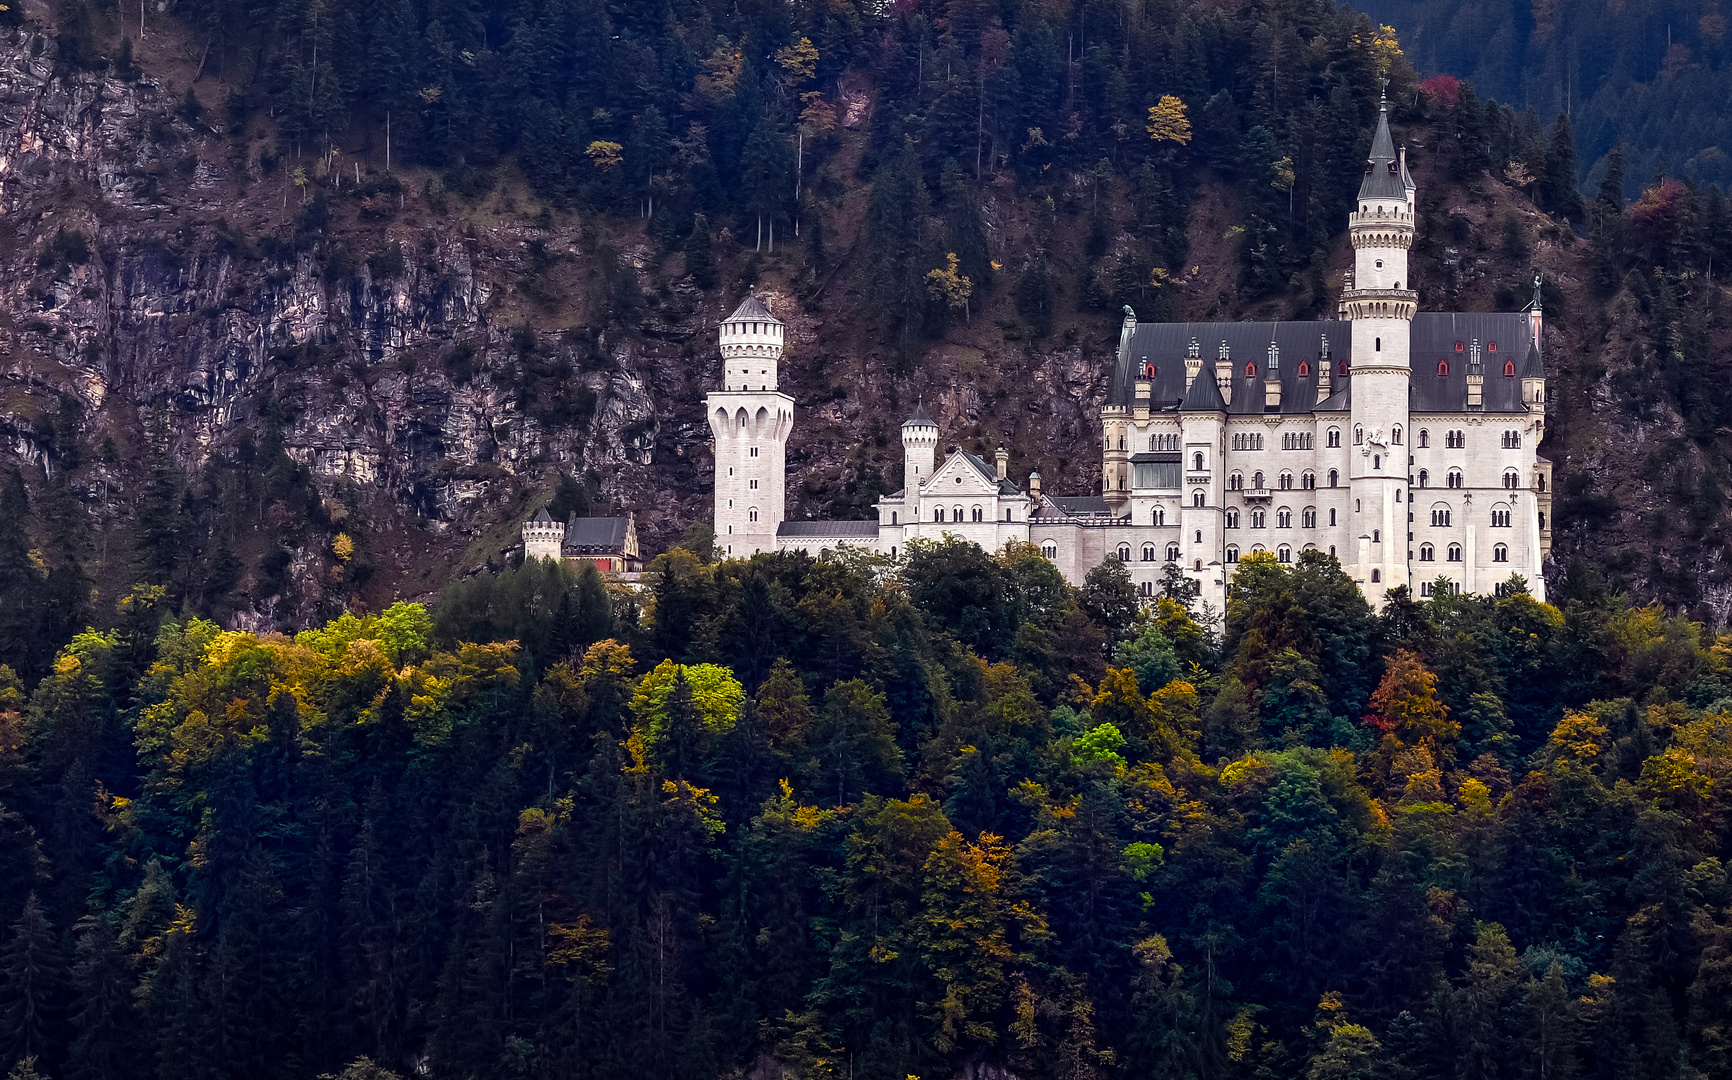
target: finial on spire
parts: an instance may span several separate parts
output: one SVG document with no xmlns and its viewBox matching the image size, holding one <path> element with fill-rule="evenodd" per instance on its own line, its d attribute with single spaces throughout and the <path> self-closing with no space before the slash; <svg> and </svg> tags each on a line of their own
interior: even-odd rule
<svg viewBox="0 0 1732 1080">
<path fill-rule="evenodd" d="M 1532 304 L 1532 309 L 1537 312 L 1542 310 L 1542 295 L 1543 277 L 1541 273 L 1536 271 L 1534 276 L 1533 283 L 1534 288 Z"/>
</svg>

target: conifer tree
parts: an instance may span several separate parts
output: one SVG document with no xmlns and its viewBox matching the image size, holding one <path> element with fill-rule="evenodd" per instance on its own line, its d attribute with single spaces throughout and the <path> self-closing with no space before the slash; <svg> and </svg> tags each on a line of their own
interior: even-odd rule
<svg viewBox="0 0 1732 1080">
<path fill-rule="evenodd" d="M 38 1057 L 55 1050 L 59 1045 L 62 1000 L 65 969 L 55 932 L 36 893 L 30 894 L 17 922 L 10 927 L 10 939 L 0 951 L 0 1043 L 8 1060 Z"/>
</svg>

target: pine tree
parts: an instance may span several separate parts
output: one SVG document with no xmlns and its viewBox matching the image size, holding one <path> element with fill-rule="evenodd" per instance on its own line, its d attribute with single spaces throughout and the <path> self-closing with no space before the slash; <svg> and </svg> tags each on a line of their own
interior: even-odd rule
<svg viewBox="0 0 1732 1080">
<path fill-rule="evenodd" d="M 1572 220 L 1580 219 L 1583 209 L 1577 178 L 1578 157 L 1568 116 L 1560 113 L 1555 121 L 1545 159 L 1543 190 L 1547 209 Z"/>
<path fill-rule="evenodd" d="M 9 1060 L 36 1057 L 58 1049 L 64 964 L 54 930 L 35 892 L 29 895 L 18 921 L 11 928 L 11 939 L 0 952 L 0 1041 Z"/>
<path fill-rule="evenodd" d="M 927 299 L 925 274 L 937 261 L 930 258 L 926 234 L 930 203 L 913 142 L 908 140 L 900 154 L 880 164 L 867 204 L 865 235 L 870 255 L 869 274 L 872 300 L 882 314 L 887 335 L 906 353 L 913 339 L 925 324 Z"/>
<path fill-rule="evenodd" d="M 35 624 L 43 578 L 31 556 L 32 545 L 27 529 L 30 511 L 28 495 L 20 471 L 14 467 L 0 482 L 0 662 L 11 666 L 31 684 L 40 676 L 44 657 L 43 643 L 36 633 Z"/>
<path fill-rule="evenodd" d="M 1624 209 L 1624 149 L 1621 143 L 1612 147 L 1605 157 L 1605 172 L 1596 197 L 1597 209 L 1600 214 L 1621 216 Z"/>
<path fill-rule="evenodd" d="M 75 1006 L 72 1018 L 75 1032 L 67 1060 L 67 1076 L 72 1080 L 110 1080 L 127 1074 L 132 1057 L 132 980 L 127 959 L 106 916 L 89 915 L 78 923 L 77 959 L 71 972 Z"/>
<path fill-rule="evenodd" d="M 685 245 L 684 258 L 686 272 L 700 289 L 712 289 L 716 282 L 716 271 L 712 254 L 708 220 L 704 214 L 698 213 L 694 217 L 692 230 Z"/>
</svg>

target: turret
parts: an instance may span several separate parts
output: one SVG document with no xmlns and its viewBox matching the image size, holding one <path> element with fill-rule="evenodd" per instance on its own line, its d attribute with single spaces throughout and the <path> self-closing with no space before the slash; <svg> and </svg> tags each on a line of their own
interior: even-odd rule
<svg viewBox="0 0 1732 1080">
<path fill-rule="evenodd" d="M 1232 399 L 1233 375 L 1230 348 L 1225 339 L 1220 342 L 1215 368 L 1215 381 L 1220 398 L 1224 402 L 1230 404 Z"/>
<path fill-rule="evenodd" d="M 1484 405 L 1483 385 L 1484 375 L 1480 341 L 1474 337 L 1469 347 L 1469 358 L 1466 377 L 1466 407 L 1468 411 L 1483 411 Z"/>
<path fill-rule="evenodd" d="M 1409 424 L 1411 323 L 1418 303 L 1408 272 L 1408 258 L 1415 231 L 1415 188 L 1403 154 L 1394 148 L 1386 100 L 1382 105 L 1353 212 L 1349 216 L 1350 239 L 1354 249 L 1353 287 L 1343 293 L 1342 306 L 1352 325 L 1350 367 L 1352 374 L 1351 416 L 1355 427 L 1365 435 L 1349 465 L 1357 528 L 1370 534 L 1369 543 L 1362 543 L 1354 575 L 1370 600 L 1379 607 L 1386 590 L 1407 583 L 1407 507 L 1403 498 L 1408 467 L 1403 435 Z"/>
<path fill-rule="evenodd" d="M 1189 343 L 1184 363 L 1185 367 L 1185 390 L 1188 391 L 1202 369 L 1202 364 L 1199 341 L 1194 336 Z"/>
<path fill-rule="evenodd" d="M 554 521 L 544 505 L 529 521 L 524 522 L 521 528 L 525 559 L 537 558 L 560 559 L 567 525 Z"/>
<path fill-rule="evenodd" d="M 904 486 L 908 505 L 912 507 L 922 486 L 930 479 L 935 468 L 939 429 L 924 408 L 923 403 L 917 403 L 915 410 L 904 423 L 901 430 L 904 453 Z"/>
<path fill-rule="evenodd" d="M 722 385 L 706 397 L 715 455 L 715 490 L 714 523 L 717 544 L 725 555 L 741 557 L 775 549 L 777 533 L 785 512 L 785 445 L 793 423 L 793 398 L 777 389 L 777 367 L 784 348 L 785 326 L 755 294 L 750 294 L 719 327 L 719 348 L 722 358 Z"/>
<path fill-rule="evenodd" d="M 753 292 L 720 327 L 720 349 L 724 363 L 724 391 L 773 391 L 777 389 L 777 366 L 783 352 L 785 326 Z"/>
</svg>

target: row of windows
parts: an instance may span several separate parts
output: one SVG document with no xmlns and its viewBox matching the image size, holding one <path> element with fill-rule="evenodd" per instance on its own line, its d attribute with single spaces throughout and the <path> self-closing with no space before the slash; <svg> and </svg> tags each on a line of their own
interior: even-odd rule
<svg viewBox="0 0 1732 1080">
<path fill-rule="evenodd" d="M 1232 450 L 1263 450 L 1263 434 L 1254 432 L 1243 432 L 1232 435 Z"/>
<path fill-rule="evenodd" d="M 1503 369 L 1504 378 L 1515 378 L 1516 368 L 1513 360 L 1506 360 Z M 1437 367 L 1437 376 L 1446 378 L 1449 374 L 1449 364 L 1447 360 L 1439 360 Z"/>
<path fill-rule="evenodd" d="M 1232 434 L 1231 449 L 1238 451 L 1263 450 L 1263 434 L 1255 432 L 1240 432 Z M 1291 432 L 1282 434 L 1282 450 L 1313 450 L 1313 434 L 1304 432 Z M 1150 450 L 1177 450 L 1179 446 L 1179 435 L 1157 435 L 1150 438 Z M 1522 433 L 1518 430 L 1505 429 L 1500 435 L 1501 447 L 1505 449 L 1521 449 Z M 1444 447 L 1452 449 L 1465 448 L 1465 431 L 1453 429 L 1444 432 Z M 1341 446 L 1341 431 L 1332 427 L 1326 433 L 1326 447 L 1337 448 Z M 1390 430 L 1389 445 L 1396 446 L 1403 445 L 1404 433 L 1401 425 L 1396 425 Z M 1418 448 L 1430 448 L 1430 434 L 1428 429 L 1421 429 L 1417 436 Z M 1353 446 L 1363 445 L 1365 435 L 1362 425 L 1354 428 Z M 1124 450 L 1124 439 L 1120 436 L 1119 448 Z"/>
<path fill-rule="evenodd" d="M 1501 478 L 1501 486 L 1512 491 L 1521 487 L 1520 473 L 1514 469 L 1506 469 Z M 1464 487 L 1465 479 L 1461 469 L 1451 469 L 1446 475 L 1446 488 L 1459 489 Z M 1419 488 L 1429 488 L 1430 477 L 1428 470 L 1420 469 L 1416 477 L 1416 483 Z M 1544 477 L 1536 477 L 1537 490 L 1545 490 Z"/>
<path fill-rule="evenodd" d="M 1446 549 L 1446 562 L 1463 562 L 1463 550 L 1460 544 L 1449 544 Z M 1422 562 L 1429 562 L 1436 561 L 1435 548 L 1430 544 L 1421 544 L 1419 548 L 1418 560 Z M 1508 552 L 1508 546 L 1504 544 L 1498 544 L 1493 547 L 1493 562 L 1502 563 L 1509 561 Z"/>
<path fill-rule="evenodd" d="M 1306 490 L 1316 489 L 1317 484 L 1315 474 L 1307 470 L 1298 477 L 1300 488 Z M 1245 481 L 1244 475 L 1236 472 L 1229 476 L 1227 486 L 1230 491 L 1244 491 Z M 1277 479 L 1277 489 L 1282 490 L 1293 490 L 1295 478 L 1291 472 L 1283 472 Z M 1263 490 L 1265 480 L 1263 472 L 1259 471 L 1252 474 L 1251 490 Z M 1335 487 L 1338 481 L 1338 472 L 1332 469 L 1329 474 L 1329 486 Z"/>
<path fill-rule="evenodd" d="M 1313 434 L 1304 432 L 1289 432 L 1282 435 L 1282 450 L 1309 450 L 1313 448 Z"/>
<path fill-rule="evenodd" d="M 1176 451 L 1180 449 L 1180 436 L 1176 434 L 1155 434 L 1150 437 L 1149 446 L 1150 452 L 1161 451 Z"/>
<path fill-rule="evenodd" d="M 1312 506 L 1302 509 L 1300 519 L 1302 528 L 1312 529 L 1317 527 L 1319 513 Z M 1275 511 L 1276 527 L 1284 529 L 1293 527 L 1293 512 L 1288 508 L 1283 507 Z M 1252 508 L 1249 512 L 1249 527 L 1255 529 L 1265 528 L 1267 521 L 1266 511 Z M 1237 508 L 1228 508 L 1224 516 L 1224 527 L 1228 529 L 1240 529 L 1241 515 Z M 1332 508 L 1329 512 L 1329 524 L 1333 527 L 1336 523 L 1336 511 Z"/>
<path fill-rule="evenodd" d="M 957 523 L 968 521 L 979 523 L 984 521 L 984 509 L 977 504 L 970 509 L 968 518 L 964 518 L 964 509 L 960 506 L 953 507 L 950 513 L 950 521 Z M 942 523 L 946 521 L 946 510 L 941 507 L 934 507 L 933 514 L 933 522 Z M 1011 509 L 1007 507 L 1004 511 L 1004 521 L 1012 521 Z M 892 511 L 891 525 L 897 524 L 897 513 Z"/>
</svg>

